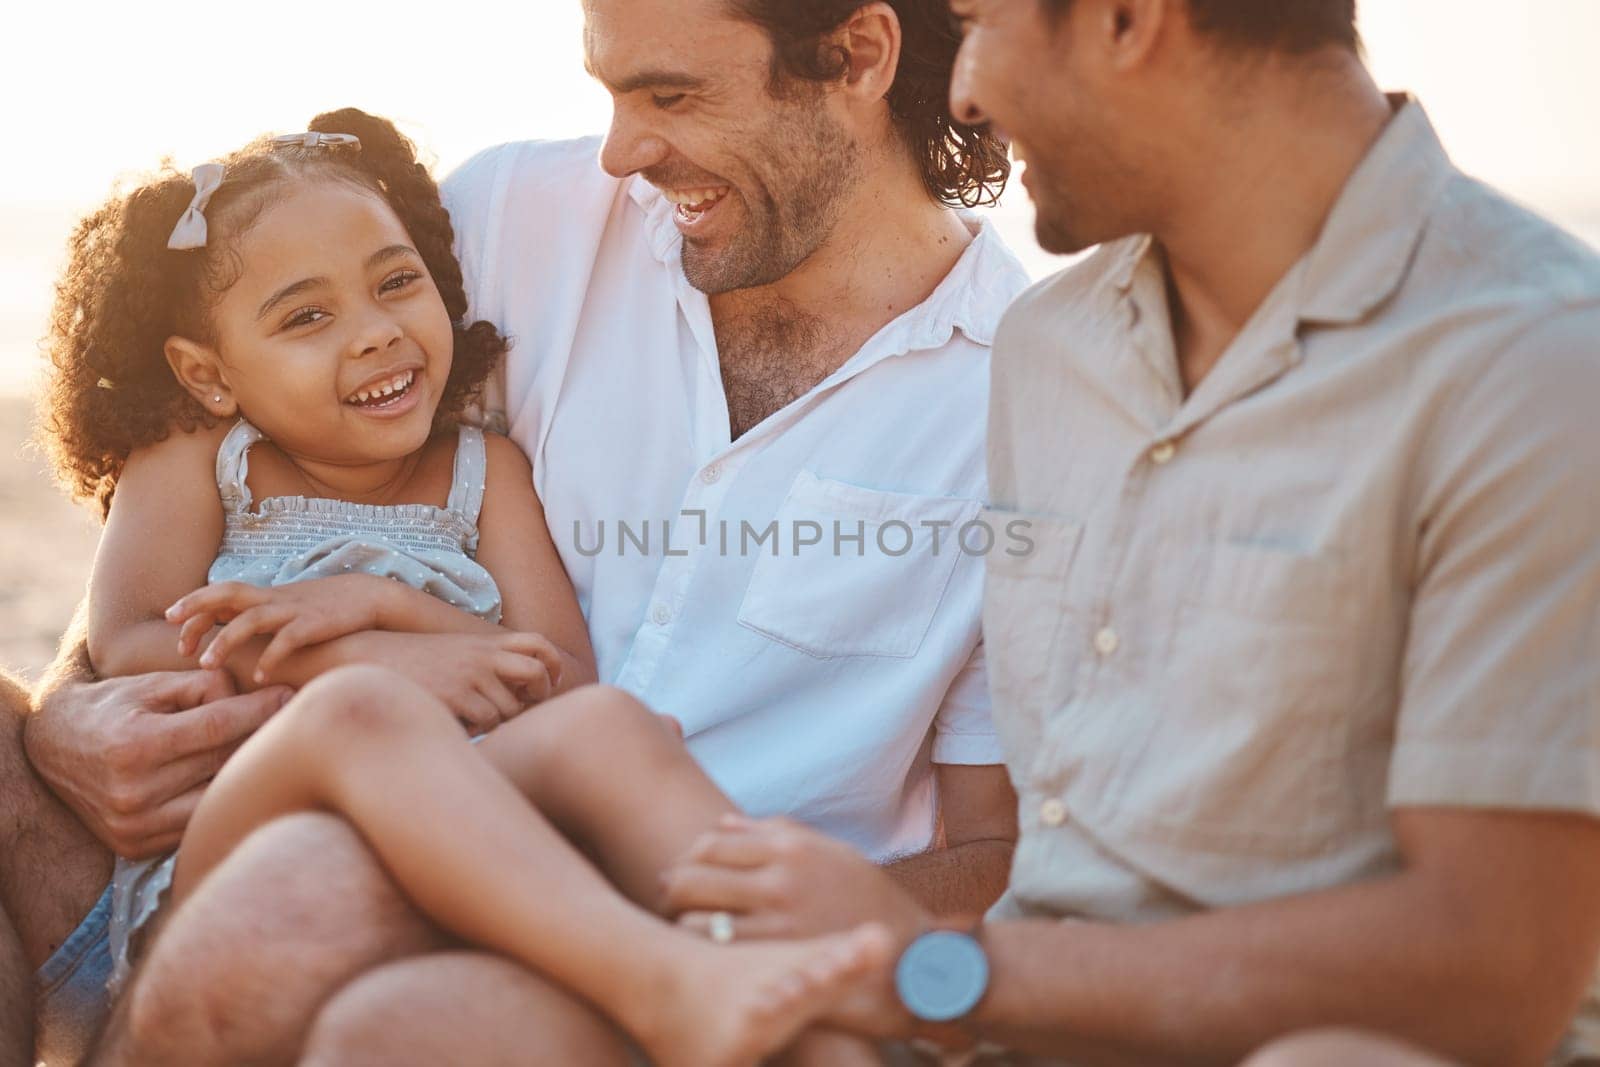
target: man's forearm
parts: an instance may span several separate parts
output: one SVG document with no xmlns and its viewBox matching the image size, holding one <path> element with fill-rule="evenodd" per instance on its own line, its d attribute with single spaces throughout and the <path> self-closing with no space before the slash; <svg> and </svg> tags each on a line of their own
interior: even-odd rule
<svg viewBox="0 0 1600 1067">
<path fill-rule="evenodd" d="M 59 644 L 56 656 L 45 672 L 34 693 L 33 707 L 37 708 L 42 706 L 47 696 L 64 686 L 96 680 L 88 651 L 87 600 L 80 602 Z"/>
<path fill-rule="evenodd" d="M 18 717 L 25 716 L 31 711 L 33 704 L 32 695 L 20 679 L 0 669 L 0 704 L 10 713 Z M 8 728 L 12 720 L 7 715 L 6 721 Z"/>
<path fill-rule="evenodd" d="M 1487 966 L 1517 934 L 1513 917 L 1470 914 L 1445 894 L 1401 876 L 1389 880 L 1258 905 L 1213 911 L 1185 919 L 1135 926 L 1044 920 L 992 923 L 982 933 L 994 969 L 991 989 L 973 1020 L 982 1036 L 1016 1048 L 1090 1064 L 1151 1060 L 1164 1063 L 1233 1064 L 1271 1039 L 1302 1029 L 1331 1025 L 1356 1026 L 1389 1033 L 1465 1060 L 1509 1065 L 1538 1063 L 1550 1051 L 1540 1034 L 1563 1009 L 1527 1012 L 1528 1005 L 1552 999 L 1536 958 L 1519 961 L 1527 966 Z"/>
<path fill-rule="evenodd" d="M 1012 842 L 981 840 L 909 856 L 890 863 L 884 869 L 927 910 L 942 918 L 969 917 L 976 921 L 999 897 L 1007 885 L 1014 846 Z"/>
</svg>

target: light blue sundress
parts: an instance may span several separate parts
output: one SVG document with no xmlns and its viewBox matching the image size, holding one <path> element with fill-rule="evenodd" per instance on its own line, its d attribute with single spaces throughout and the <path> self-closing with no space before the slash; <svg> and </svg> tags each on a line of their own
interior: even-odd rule
<svg viewBox="0 0 1600 1067">
<path fill-rule="evenodd" d="M 390 577 L 491 622 L 501 621 L 501 598 L 493 577 L 474 559 L 478 542 L 477 524 L 485 487 L 487 464 L 483 431 L 470 427 L 460 428 L 451 490 L 445 508 L 424 504 L 372 505 L 300 496 L 264 498 L 254 511 L 247 483 L 249 449 L 265 437 L 242 418 L 232 427 L 219 448 L 215 474 L 225 514 L 225 530 L 219 553 L 208 573 L 208 583 L 239 581 L 263 587 L 352 573 Z M 112 988 L 124 981 L 130 966 L 130 943 L 161 905 L 171 881 L 176 853 L 141 861 L 118 859 L 113 877 L 110 942 L 114 965 Z"/>
</svg>

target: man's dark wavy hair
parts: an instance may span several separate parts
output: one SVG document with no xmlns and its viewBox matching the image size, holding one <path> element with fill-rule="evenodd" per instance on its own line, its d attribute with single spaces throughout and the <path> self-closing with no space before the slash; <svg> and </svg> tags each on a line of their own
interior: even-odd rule
<svg viewBox="0 0 1600 1067">
<path fill-rule="evenodd" d="M 1185 0 L 1194 28 L 1222 43 L 1299 54 L 1309 53 L 1331 45 L 1355 51 L 1360 49 L 1360 37 L 1356 26 L 1357 0 Z M 1064 14 L 1074 0 L 1040 0 L 1053 15 Z"/>
<path fill-rule="evenodd" d="M 903 38 L 899 67 L 887 100 L 896 125 L 918 163 L 925 188 L 938 201 L 955 207 L 994 203 L 1011 173 L 1006 145 L 986 127 L 973 127 L 956 121 L 949 110 L 949 92 L 954 62 L 961 43 L 959 28 L 946 0 L 887 0 L 899 18 Z M 842 77 L 849 61 L 840 49 L 824 42 L 869 0 L 728 0 L 736 14 L 760 26 L 774 42 L 774 84 L 793 79 L 830 83 Z"/>
</svg>

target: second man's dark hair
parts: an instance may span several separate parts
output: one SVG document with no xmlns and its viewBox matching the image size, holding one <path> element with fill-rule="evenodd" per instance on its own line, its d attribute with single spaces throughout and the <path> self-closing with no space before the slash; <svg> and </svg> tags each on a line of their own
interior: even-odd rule
<svg viewBox="0 0 1600 1067">
<path fill-rule="evenodd" d="M 1227 44 L 1303 55 L 1331 45 L 1355 51 L 1360 47 L 1357 19 L 1356 0 L 1185 0 L 1193 25 L 1197 30 Z M 1038 0 L 1057 16 L 1071 7 L 1073 0 Z"/>
</svg>

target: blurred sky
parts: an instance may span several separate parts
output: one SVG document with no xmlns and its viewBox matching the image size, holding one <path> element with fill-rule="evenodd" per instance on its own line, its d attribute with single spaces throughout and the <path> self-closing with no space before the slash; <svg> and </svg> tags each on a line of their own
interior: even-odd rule
<svg viewBox="0 0 1600 1067">
<path fill-rule="evenodd" d="M 167 155 L 186 169 L 267 130 L 300 130 L 317 111 L 352 105 L 395 118 L 448 168 L 481 147 L 514 138 L 574 136 L 604 130 L 608 100 L 582 71 L 579 0 L 462 1 L 433 5 L 378 5 L 280 0 L 265 4 L 200 2 L 84 3 L 22 3 L 12 8 L 0 54 L 0 99 L 7 101 L 0 148 L 0 393 L 24 388 L 37 362 L 34 353 L 61 248 L 74 217 L 99 201 L 119 175 L 148 168 Z M 1459 164 L 1600 242 L 1600 0 L 1363 0 L 1362 23 L 1372 64 L 1385 88 L 1406 88 L 1420 95 Z M 1014 243 L 1028 244 L 1027 202 L 1019 189 L 1000 213 Z M 1051 265 L 1035 248 L 1019 248 L 1036 271 Z"/>
</svg>

